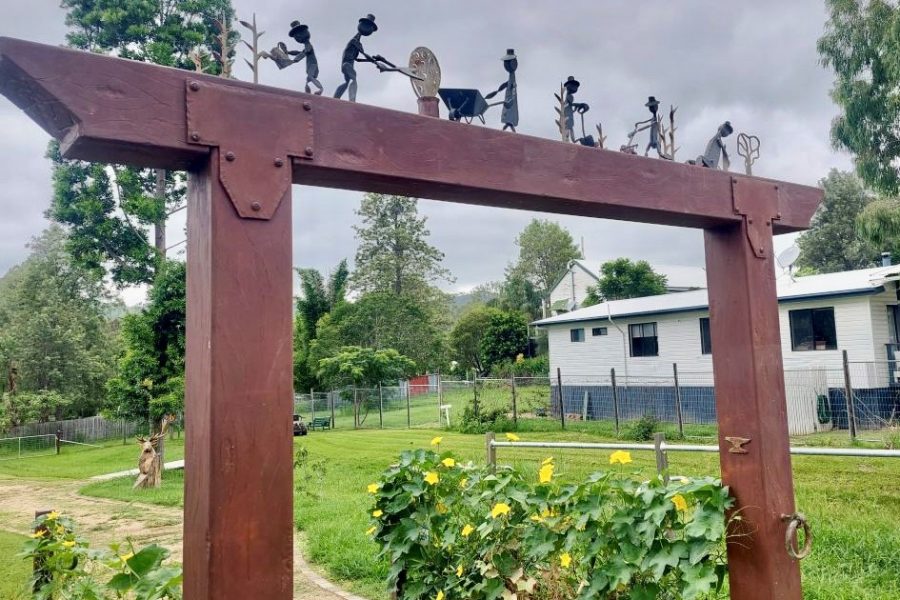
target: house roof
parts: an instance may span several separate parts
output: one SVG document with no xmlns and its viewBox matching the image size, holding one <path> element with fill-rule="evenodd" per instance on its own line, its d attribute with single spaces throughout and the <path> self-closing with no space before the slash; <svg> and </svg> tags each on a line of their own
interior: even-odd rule
<svg viewBox="0 0 900 600">
<path fill-rule="evenodd" d="M 885 282 L 900 280 L 900 265 L 793 278 L 786 275 L 780 276 L 776 284 L 779 302 L 798 301 L 813 298 L 877 293 L 884 290 Z M 533 324 L 543 326 L 573 322 L 606 319 L 610 317 L 623 317 L 703 310 L 708 309 L 707 289 L 605 302 L 537 321 Z"/>
<path fill-rule="evenodd" d="M 653 271 L 667 277 L 667 288 L 671 290 L 694 289 L 702 289 L 706 287 L 706 272 L 704 268 L 691 266 L 675 265 L 662 265 L 652 264 Z M 571 269 L 576 267 L 581 269 L 595 280 L 599 282 L 600 274 L 599 269 L 601 262 L 585 259 L 576 259 L 571 262 L 569 270 L 562 274 L 551 289 L 555 289 Z"/>
</svg>

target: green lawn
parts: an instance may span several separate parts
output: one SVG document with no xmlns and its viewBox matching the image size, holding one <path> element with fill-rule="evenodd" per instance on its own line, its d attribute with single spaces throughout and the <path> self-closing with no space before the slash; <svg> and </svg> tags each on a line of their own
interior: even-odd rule
<svg viewBox="0 0 900 600">
<path fill-rule="evenodd" d="M 30 563 L 16 556 L 21 550 L 22 545 L 26 537 L 0 530 L 0 557 L 4 558 L 0 562 L 0 598 L 9 599 L 25 598 L 24 591 L 30 576 Z"/>
<path fill-rule="evenodd" d="M 802 562 L 806 598 L 818 600 L 884 600 L 900 598 L 900 532 L 900 460 L 817 457 L 793 457 L 798 509 L 808 515 L 816 538 L 813 555 Z M 368 526 L 367 510 L 371 502 L 364 489 L 403 449 L 426 446 L 434 435 L 444 436 L 443 449 L 451 449 L 464 459 L 484 461 L 484 437 L 426 430 L 344 431 L 317 432 L 295 441 L 308 447 L 312 459 L 322 458 L 328 462 L 321 483 L 313 486 L 317 497 L 298 494 L 295 501 L 296 522 L 307 538 L 308 557 L 351 590 L 372 598 L 387 598 L 383 584 L 388 566 L 375 560 L 376 547 L 363 533 Z M 581 477 L 605 466 L 609 452 L 554 451 L 561 479 Z M 718 457 L 714 454 L 669 454 L 673 473 L 688 475 L 718 474 Z M 181 473 L 169 472 L 160 491 L 140 492 L 140 500 L 170 505 L 181 503 Z M 92 484 L 81 492 L 109 498 L 138 499 L 129 479 Z M 547 455 L 546 451 L 498 449 L 498 461 L 532 469 Z M 597 435 L 568 431 L 564 435 L 557 432 L 519 432 L 524 440 L 570 440 L 601 441 Z M 634 467 L 645 477 L 656 471 L 652 452 L 634 453 Z"/>
<path fill-rule="evenodd" d="M 0 461 L 0 479 L 14 477 L 37 479 L 85 479 L 96 475 L 136 468 L 140 449 L 136 442 L 123 445 L 120 439 L 101 444 L 103 448 L 63 444 L 60 456 L 55 454 Z M 184 439 L 166 439 L 165 448 L 165 458 L 167 462 L 184 458 Z"/>
</svg>

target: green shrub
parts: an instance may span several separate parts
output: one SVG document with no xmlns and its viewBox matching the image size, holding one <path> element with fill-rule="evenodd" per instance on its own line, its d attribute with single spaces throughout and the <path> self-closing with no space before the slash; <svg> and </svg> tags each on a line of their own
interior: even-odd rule
<svg viewBox="0 0 900 600">
<path fill-rule="evenodd" d="M 550 369 L 548 356 L 544 355 L 532 358 L 519 358 L 502 362 L 494 365 L 491 371 L 491 377 L 496 378 L 509 378 L 510 376 L 523 377 L 538 377 L 545 378 L 549 376 Z"/>
<path fill-rule="evenodd" d="M 398 463 L 385 471 L 380 481 L 368 487 L 374 498 L 370 534 L 381 548 L 380 555 L 389 562 L 388 584 L 404 599 L 580 598 L 608 600 L 630 598 L 692 599 L 721 588 L 725 572 L 726 510 L 734 504 L 725 487 L 715 478 L 663 482 L 662 478 L 640 483 L 620 465 L 594 474 L 581 483 L 560 486 L 553 481 L 554 464 L 552 457 L 536 465 L 533 474 L 503 467 L 494 473 L 483 467 L 458 463 L 451 453 L 417 450 L 403 452 Z M 626 465 L 631 459 L 627 452 L 615 452 L 609 463 Z"/>
<path fill-rule="evenodd" d="M 461 433 L 474 434 L 481 434 L 491 431 L 498 432 L 513 431 L 515 428 L 515 424 L 509 417 L 506 410 L 502 408 L 483 409 L 476 411 L 472 403 L 465 405 L 461 416 L 455 423 L 453 428 Z"/>
<path fill-rule="evenodd" d="M 649 414 L 645 414 L 639 419 L 630 424 L 625 433 L 625 438 L 637 441 L 648 441 L 653 439 L 653 435 L 657 431 L 659 424 L 659 420 L 656 416 Z"/>
<path fill-rule="evenodd" d="M 176 600 L 182 597 L 182 568 L 177 566 L 164 566 L 163 562 L 170 555 L 168 550 L 154 544 L 137 550 L 130 542 L 120 545 L 112 545 L 108 551 L 91 549 L 88 542 L 76 534 L 74 522 L 66 517 L 52 512 L 38 518 L 34 523 L 36 532 L 24 543 L 20 558 L 30 560 L 42 567 L 29 584 L 34 600 L 43 600 L 76 598 L 98 600 L 117 600 L 125 597 L 134 600 Z"/>
</svg>

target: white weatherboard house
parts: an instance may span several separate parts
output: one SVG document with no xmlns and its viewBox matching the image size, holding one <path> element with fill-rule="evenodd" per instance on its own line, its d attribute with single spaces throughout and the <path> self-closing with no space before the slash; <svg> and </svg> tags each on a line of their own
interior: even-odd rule
<svg viewBox="0 0 900 600">
<path fill-rule="evenodd" d="M 552 314 L 559 314 L 572 311 L 580 307 L 587 295 L 588 287 L 597 286 L 600 276 L 599 268 L 600 262 L 591 261 L 584 259 L 578 259 L 570 262 L 568 268 L 560 277 L 550 291 L 550 306 Z M 703 268 L 687 266 L 665 265 L 652 265 L 655 272 L 667 276 L 667 293 L 680 292 L 706 288 L 706 274 Z"/>
<path fill-rule="evenodd" d="M 893 361 L 900 334 L 900 316 L 898 307 L 900 266 L 886 266 L 877 268 L 803 277 L 778 276 L 777 286 L 790 425 L 793 433 L 804 433 L 832 427 L 832 423 L 821 423 L 823 414 L 834 416 L 833 425 L 846 426 L 842 351 L 847 350 L 850 360 L 868 362 L 870 368 L 855 371 L 852 383 L 856 400 L 865 411 L 866 392 L 870 390 L 892 398 L 870 409 L 885 412 L 884 419 L 900 413 L 897 383 L 897 365 Z M 548 332 L 551 378 L 560 370 L 565 393 L 568 381 L 599 381 L 609 377 L 611 367 L 625 381 L 651 383 L 655 378 L 672 377 L 673 362 L 684 375 L 681 387 L 690 387 L 691 396 L 698 403 L 692 418 L 702 423 L 714 418 L 714 404 L 707 290 L 698 290 L 607 302 L 536 321 Z M 606 414 L 605 393 L 599 385 L 593 400 L 587 395 L 566 399 L 566 412 Z"/>
</svg>

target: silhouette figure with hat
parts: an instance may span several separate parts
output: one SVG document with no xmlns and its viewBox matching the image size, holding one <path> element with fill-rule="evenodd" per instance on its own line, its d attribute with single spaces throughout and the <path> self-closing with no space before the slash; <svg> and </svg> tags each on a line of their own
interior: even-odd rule
<svg viewBox="0 0 900 600">
<path fill-rule="evenodd" d="M 357 33 L 348 43 L 343 52 L 341 69 L 345 80 L 336 90 L 334 94 L 334 98 L 341 98 L 345 91 L 349 90 L 348 99 L 352 102 L 356 102 L 357 86 L 357 74 L 355 68 L 355 62 L 373 62 L 381 71 L 381 67 L 375 57 L 369 55 L 365 52 L 361 41 L 362 37 L 371 35 L 378 30 L 374 15 L 369 14 L 359 19 Z M 364 58 L 360 59 L 360 53 Z"/>
<path fill-rule="evenodd" d="M 500 92 L 505 90 L 505 97 L 502 103 L 495 104 L 502 104 L 501 122 L 503 123 L 503 130 L 509 129 L 515 132 L 515 128 L 518 124 L 519 120 L 518 104 L 517 99 L 517 86 L 515 74 L 518 64 L 517 58 L 513 49 L 508 49 L 505 56 L 501 58 L 505 69 L 509 74 L 507 82 L 502 83 L 497 90 L 487 94 L 484 98 L 489 99 L 494 97 Z"/>
<path fill-rule="evenodd" d="M 635 154 L 636 144 L 632 144 L 633 137 L 641 131 L 650 130 L 650 137 L 647 145 L 645 149 L 645 156 L 648 156 L 651 149 L 655 149 L 659 157 L 671 161 L 671 157 L 664 153 L 660 146 L 660 124 L 658 114 L 658 109 L 659 103 L 654 96 L 650 96 L 644 106 L 650 110 L 651 116 L 649 119 L 635 123 L 633 129 L 628 138 L 628 144 L 622 147 L 622 151 L 633 154 Z"/>
<path fill-rule="evenodd" d="M 304 47 L 301 51 L 294 50 L 286 52 L 293 57 L 290 64 L 294 64 L 306 59 L 306 77 L 305 92 L 310 94 L 311 88 L 311 83 L 316 89 L 315 94 L 320 96 L 323 92 L 323 87 L 318 80 L 319 72 L 319 68 L 314 49 L 310 41 L 311 38 L 308 26 L 295 20 L 291 24 L 291 28 L 289 31 L 289 36 Z"/>
<path fill-rule="evenodd" d="M 577 143 L 580 141 L 576 136 L 574 130 L 576 111 L 583 116 L 589 109 L 588 103 L 578 103 L 574 101 L 574 95 L 578 90 L 580 86 L 580 82 L 570 75 L 563 85 L 565 89 L 566 93 L 564 101 L 564 123 L 565 133 L 567 140 Z"/>
</svg>

